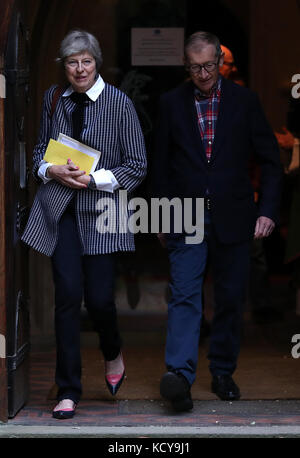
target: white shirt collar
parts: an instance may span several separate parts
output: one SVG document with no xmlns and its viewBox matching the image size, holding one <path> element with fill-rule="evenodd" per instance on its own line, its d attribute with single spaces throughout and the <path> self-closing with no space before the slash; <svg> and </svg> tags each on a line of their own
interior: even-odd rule
<svg viewBox="0 0 300 458">
<path fill-rule="evenodd" d="M 103 90 L 105 86 L 105 85 L 104 81 L 100 75 L 98 75 L 98 77 L 96 81 L 92 87 L 86 92 L 86 94 L 91 100 L 95 102 Z M 65 97 L 70 96 L 74 91 L 73 87 L 70 85 L 63 94 L 62 96 Z"/>
</svg>

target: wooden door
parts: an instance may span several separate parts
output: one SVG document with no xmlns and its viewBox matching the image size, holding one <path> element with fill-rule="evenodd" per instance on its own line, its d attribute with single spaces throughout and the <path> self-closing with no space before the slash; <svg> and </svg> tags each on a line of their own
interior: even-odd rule
<svg viewBox="0 0 300 458">
<path fill-rule="evenodd" d="M 28 173 L 26 153 L 26 117 L 28 102 L 29 71 L 28 66 L 28 36 L 24 21 L 24 1 L 6 2 L 6 29 L 7 33 L 2 42 L 2 67 L 1 72 L 5 80 L 5 98 L 1 100 L 2 116 L 1 132 L 2 136 L 1 149 L 1 168 L 4 172 L 1 177 L 1 283 L 3 287 L 0 306 L 2 322 L 1 326 L 2 342 L 5 342 L 5 352 L 2 356 L 2 369 L 0 398 L 2 420 L 8 417 L 13 417 L 22 407 L 28 398 L 29 386 L 29 323 L 28 300 L 28 250 L 20 241 L 20 237 L 28 212 L 28 192 L 27 185 Z M 5 365 L 3 362 L 5 356 Z"/>
</svg>

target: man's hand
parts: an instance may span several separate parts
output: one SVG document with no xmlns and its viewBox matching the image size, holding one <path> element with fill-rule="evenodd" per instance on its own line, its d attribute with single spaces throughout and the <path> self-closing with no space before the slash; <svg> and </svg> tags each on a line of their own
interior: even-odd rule
<svg viewBox="0 0 300 458">
<path fill-rule="evenodd" d="M 254 239 L 258 239 L 263 238 L 269 236 L 272 232 L 275 226 L 275 224 L 270 218 L 262 216 L 261 216 L 257 219 L 255 228 Z"/>
</svg>

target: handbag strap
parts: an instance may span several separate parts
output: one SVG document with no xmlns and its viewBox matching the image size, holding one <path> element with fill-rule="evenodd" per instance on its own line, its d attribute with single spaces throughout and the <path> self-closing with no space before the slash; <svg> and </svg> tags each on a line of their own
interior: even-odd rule
<svg viewBox="0 0 300 458">
<path fill-rule="evenodd" d="M 51 105 L 51 109 L 50 118 L 52 118 L 56 108 L 57 103 L 59 98 L 62 94 L 64 91 L 63 87 L 57 86 L 53 94 L 52 102 Z"/>
</svg>

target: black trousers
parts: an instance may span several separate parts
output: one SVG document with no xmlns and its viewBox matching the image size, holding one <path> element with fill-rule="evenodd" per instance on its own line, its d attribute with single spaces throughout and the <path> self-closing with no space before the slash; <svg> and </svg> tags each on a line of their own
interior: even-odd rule
<svg viewBox="0 0 300 458">
<path fill-rule="evenodd" d="M 106 360 L 112 360 L 118 356 L 121 346 L 121 341 L 118 329 L 116 309 L 114 301 L 114 287 L 116 260 L 116 254 L 90 255 L 82 255 L 82 248 L 77 229 L 74 210 L 71 204 L 60 220 L 58 244 L 52 257 L 53 276 L 55 287 L 55 315 L 56 349 L 57 353 L 55 381 L 58 386 L 58 401 L 67 398 L 77 403 L 82 393 L 81 378 L 80 329 L 80 312 L 83 299 L 93 323 L 95 331 L 99 334 L 100 347 Z"/>
</svg>

